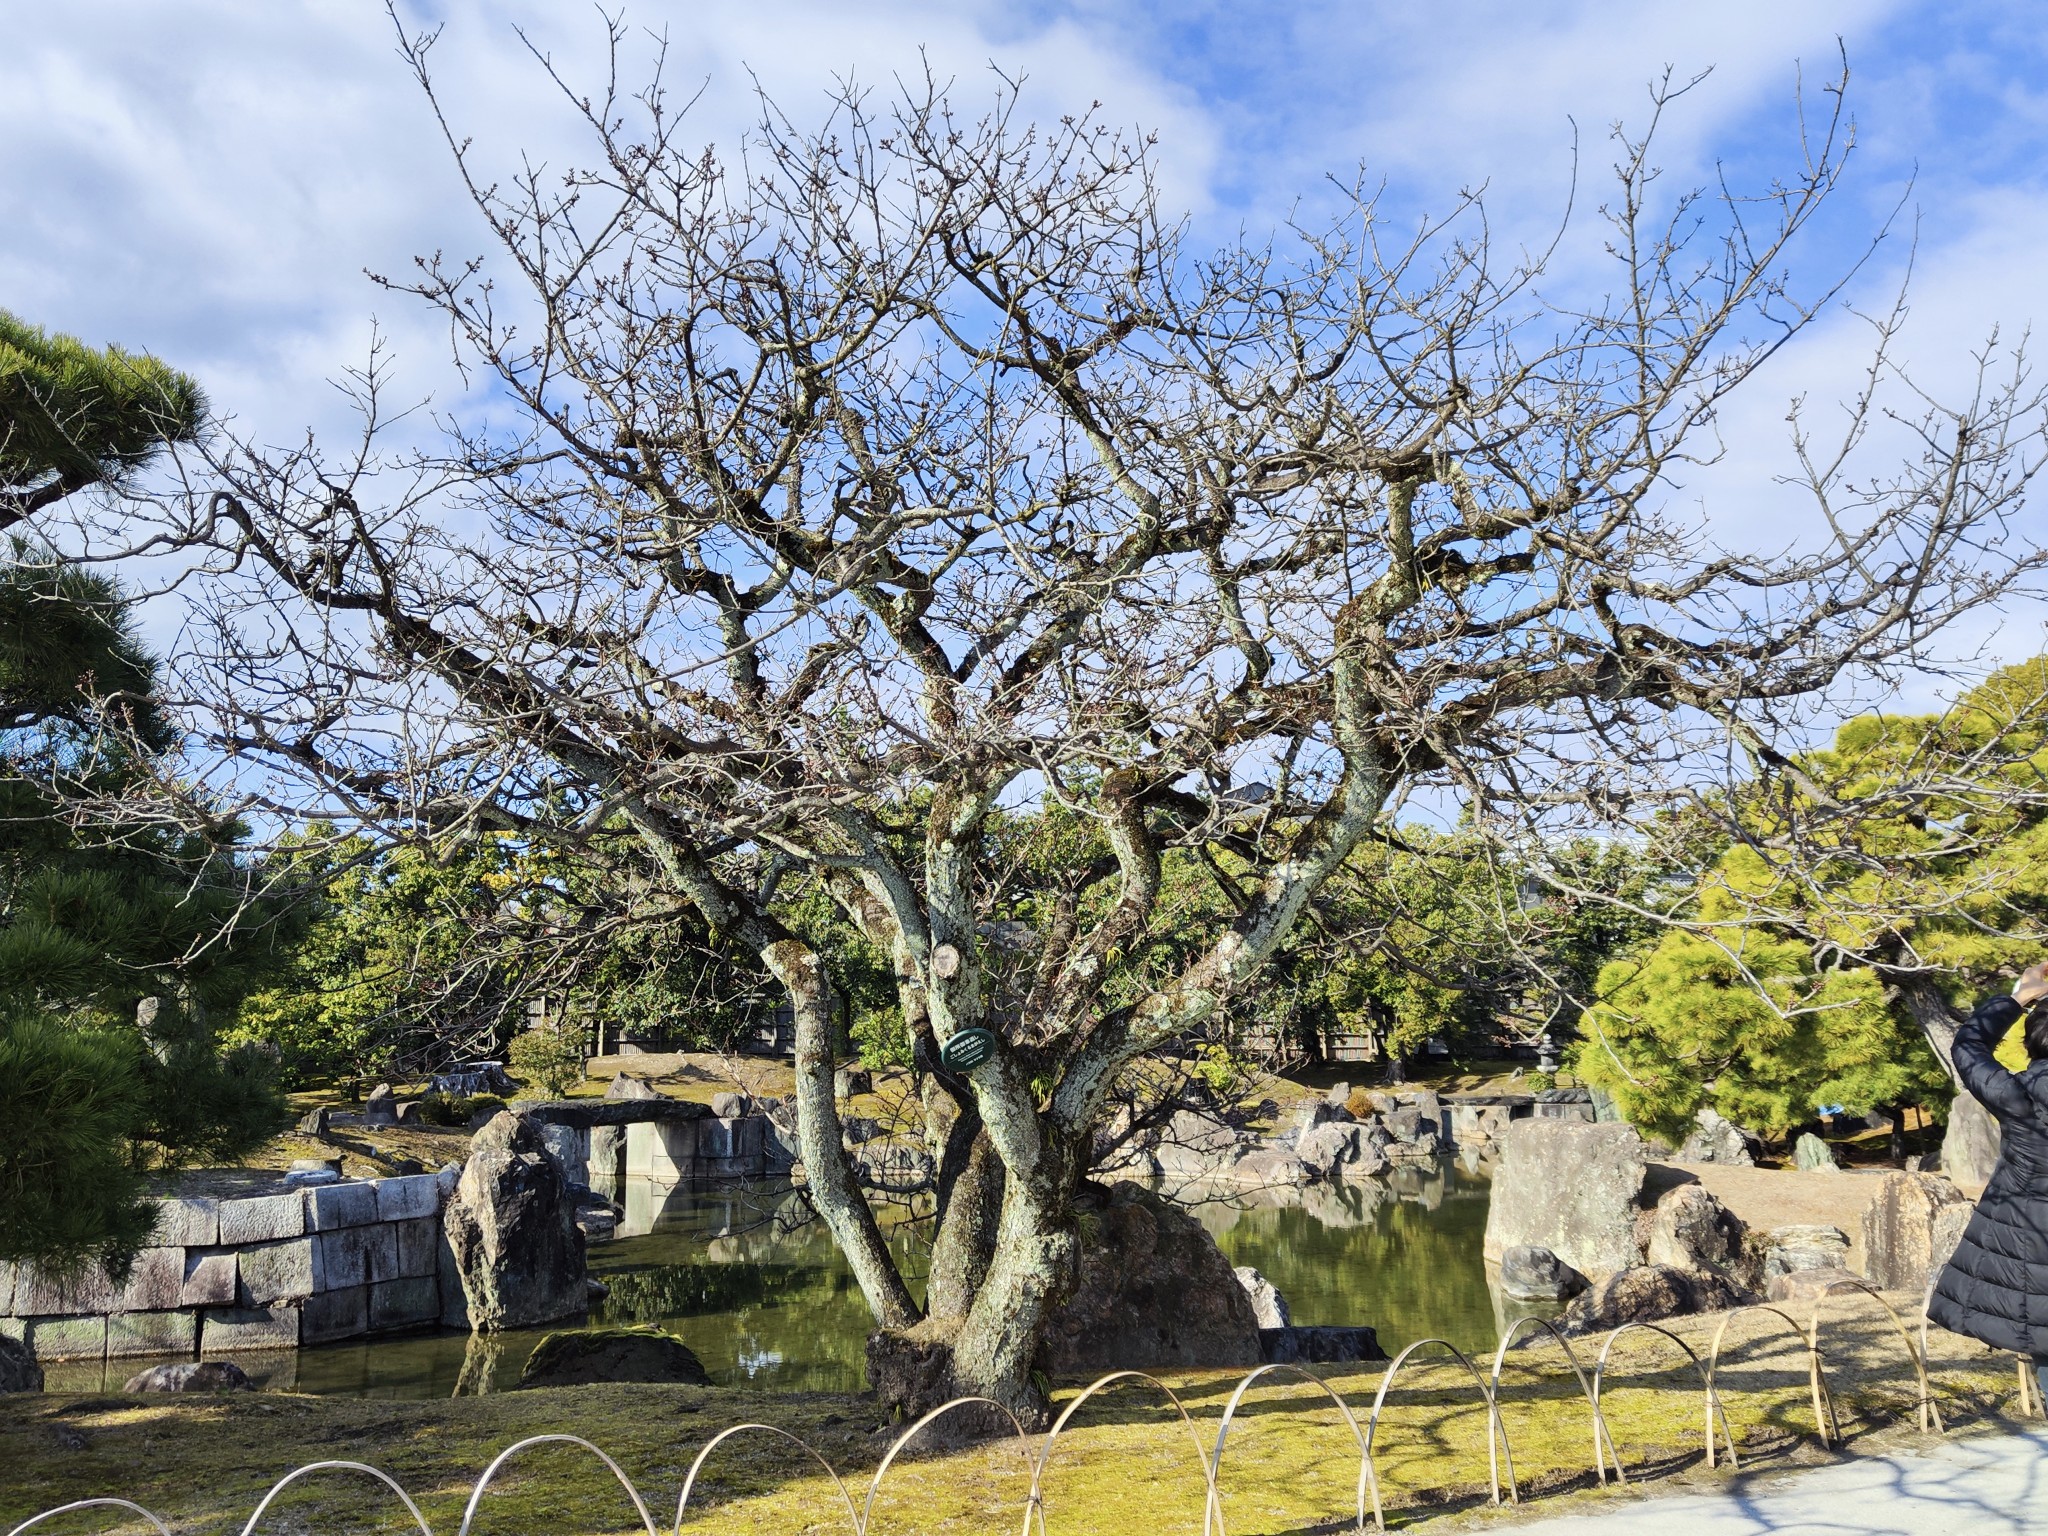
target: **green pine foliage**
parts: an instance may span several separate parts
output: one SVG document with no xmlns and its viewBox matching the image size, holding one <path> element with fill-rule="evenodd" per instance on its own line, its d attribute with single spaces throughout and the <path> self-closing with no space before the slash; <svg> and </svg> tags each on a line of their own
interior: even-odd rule
<svg viewBox="0 0 2048 1536">
<path fill-rule="evenodd" d="M 520 848 L 511 838 L 489 835 L 472 838 L 437 858 L 409 845 L 383 849 L 360 837 L 340 838 L 331 827 L 314 826 L 287 840 L 281 860 L 293 884 L 311 892 L 308 929 L 273 983 L 250 997 L 238 1016 L 235 1038 L 276 1050 L 291 1084 L 342 1083 L 358 1089 L 395 1074 L 412 1054 L 431 1055 L 435 1039 L 492 1033 L 519 983 L 517 952 L 501 942 L 508 902 L 523 883 Z"/>
<path fill-rule="evenodd" d="M 167 747 L 171 734 L 154 701 L 155 662 L 135 635 L 117 583 L 104 573 L 82 569 L 26 538 L 14 535 L 0 545 L 0 718 L 0 729 L 10 733 L 9 755 L 36 754 L 50 770 L 66 768 L 61 749 L 87 747 L 109 728 L 117 728 L 151 750 Z"/>
<path fill-rule="evenodd" d="M 12 1259 L 33 1258 L 65 1269 L 92 1255 L 117 1258 L 144 1245 L 154 1221 L 130 1133 L 148 1114 L 140 1043 L 131 1031 L 85 1026 L 14 996 L 0 1015 L 0 1254 Z"/>
<path fill-rule="evenodd" d="M 409 844 L 385 845 L 315 824 L 284 840 L 278 870 L 310 895 L 309 926 L 277 977 L 240 1008 L 235 1038 L 276 1050 L 291 1085 L 365 1085 L 387 1078 L 417 1076 L 458 1056 L 495 1056 L 510 1045 L 536 998 L 587 1030 L 701 1050 L 728 1048 L 770 1006 L 766 974 L 720 947 L 697 914 L 660 893 L 627 844 L 594 837 L 575 850 L 551 848 L 505 832 L 481 832 L 431 849 Z"/>
<path fill-rule="evenodd" d="M 145 1182 L 169 1167 L 244 1153 L 279 1127 L 283 1108 L 267 1053 L 217 1049 L 217 1031 L 291 940 L 288 925 L 255 888 L 260 872 L 239 864 L 228 841 L 163 828 L 109 832 L 67 813 L 79 794 L 118 788 L 160 723 L 146 694 L 110 706 L 88 686 L 93 678 L 125 674 L 138 684 L 149 676 L 117 600 L 96 625 L 76 611 L 46 633 L 39 651 L 14 633 L 0 653 L 36 655 L 31 670 L 0 665 L 0 703 L 15 726 L 0 733 L 0 1146 L 0 1256 L 67 1266 L 97 1254 L 118 1264 L 146 1230 Z M 48 610 L 50 563 L 37 557 L 0 566 L 0 613 L 21 614 L 23 589 L 41 595 L 30 613 Z M 79 680 L 69 700 L 53 696 L 49 680 L 67 669 Z"/>
<path fill-rule="evenodd" d="M 1527 863 L 1505 858 L 1470 832 L 1435 833 L 1414 826 L 1402 829 L 1398 843 L 1371 843 L 1356 851 L 1275 961 L 1276 997 L 1291 998 L 1296 1033 L 1333 1032 L 1368 1036 L 1383 1057 L 1397 1061 L 1415 1056 L 1435 1036 L 1458 1052 L 1490 1050 L 1503 1035 L 1569 1034 L 1577 998 L 1593 997 L 1599 968 L 1615 954 L 1641 943 L 1655 925 L 1642 909 L 1660 903 L 1668 869 L 1657 852 L 1624 842 L 1576 841 L 1545 851 L 1546 881 Z"/>
<path fill-rule="evenodd" d="M 1727 850 L 1698 888 L 1687 927 L 1670 929 L 1646 954 L 1607 965 L 1573 1060 L 1580 1076 L 1610 1092 L 1629 1120 L 1667 1136 L 1680 1136 L 1702 1106 L 1769 1133 L 1783 1133 L 1836 1103 L 1859 1113 L 1917 1103 L 1943 1114 L 1953 1087 L 1904 994 L 1913 985 L 1930 987 L 1957 1013 L 2042 956 L 2048 936 L 2048 657 L 2002 669 L 1940 717 L 1864 716 L 1843 724 L 1830 748 L 1805 755 L 1795 765 L 1814 789 L 1757 794 L 1739 808 L 1752 838 Z M 1817 816 L 1816 790 L 1834 803 Z M 1901 793 L 1908 783 L 1947 791 Z"/>
<path fill-rule="evenodd" d="M 167 443 L 189 441 L 198 433 L 208 407 L 195 381 L 146 354 L 131 353 L 113 345 L 99 350 L 68 336 L 52 334 L 0 310 L 0 527 L 8 526 L 63 497 L 94 485 L 119 485 Z"/>
<path fill-rule="evenodd" d="M 177 738 L 155 699 L 156 664 L 135 633 L 129 605 L 114 580 L 18 535 L 0 547 L 0 1257 L 67 1269 L 97 1257 L 118 1270 L 147 1235 L 154 1213 L 145 1198 L 149 1179 L 181 1164 L 239 1156 L 274 1132 L 284 1115 L 269 1054 L 218 1048 L 218 1031 L 291 939 L 288 927 L 256 890 L 262 873 L 236 859 L 233 827 L 203 835 L 159 826 L 108 830 L 86 813 L 96 796 L 120 797 Z M 0 527 L 89 485 L 118 485 L 164 443 L 193 436 L 205 410 L 196 385 L 152 359 L 51 336 L 0 313 Z"/>
</svg>

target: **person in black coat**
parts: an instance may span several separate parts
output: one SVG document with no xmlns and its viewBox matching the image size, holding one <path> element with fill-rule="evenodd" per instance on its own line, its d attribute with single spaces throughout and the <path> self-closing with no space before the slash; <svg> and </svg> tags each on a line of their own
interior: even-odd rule
<svg viewBox="0 0 2048 1536">
<path fill-rule="evenodd" d="M 2031 1358 L 2048 1396 L 2048 963 L 2027 969 L 2011 995 L 1983 1000 L 1956 1035 L 1951 1056 L 1959 1080 L 1999 1122 L 2002 1140 L 1999 1161 L 1955 1252 L 1937 1278 L 1928 1307 L 1929 1320 L 1946 1329 Z M 2025 1015 L 2023 1038 L 2031 1065 L 2015 1074 L 1996 1061 L 1993 1053 L 2014 1022 Z"/>
</svg>

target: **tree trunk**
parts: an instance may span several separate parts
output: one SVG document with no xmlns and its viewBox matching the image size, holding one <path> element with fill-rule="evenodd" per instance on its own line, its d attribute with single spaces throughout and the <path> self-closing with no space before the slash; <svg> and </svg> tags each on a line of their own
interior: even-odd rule
<svg viewBox="0 0 2048 1536">
<path fill-rule="evenodd" d="M 764 957 L 790 997 L 795 1024 L 795 1071 L 799 1146 L 811 1201 L 847 1260 L 875 1319 L 885 1327 L 905 1327 L 915 1321 L 919 1312 L 890 1255 L 872 1211 L 854 1177 L 844 1151 L 834 1089 L 831 989 L 821 960 L 803 944 L 788 940 L 768 946 Z"/>
<path fill-rule="evenodd" d="M 982 1194 L 994 1183 L 1001 1191 L 992 1256 L 963 1314 L 958 1279 L 949 1282 L 946 1303 L 914 1328 L 878 1330 L 868 1341 L 868 1375 L 880 1400 L 904 1419 L 919 1416 L 957 1397 L 991 1399 L 1009 1412 L 960 1410 L 946 1420 L 942 1438 L 957 1439 L 1012 1433 L 1010 1414 L 1028 1431 L 1042 1430 L 1050 1421 L 1050 1402 L 1037 1369 L 1041 1336 L 1048 1318 L 1071 1291 L 1079 1270 L 1079 1241 L 1070 1209 L 1071 1156 L 1047 1157 L 1032 1179 L 1005 1173 L 991 1146 L 985 1160 L 995 1171 L 980 1173 Z M 955 1191 L 955 1200 L 974 1199 L 972 1166 Z M 962 1236 L 954 1253 L 965 1258 L 971 1244 Z"/>
<path fill-rule="evenodd" d="M 1952 1060 L 1953 1041 L 1964 1018 L 1946 1000 L 1932 981 L 1925 977 L 1915 976 L 1899 983 L 1899 995 L 1956 1087 L 1961 1088 Z"/>
<path fill-rule="evenodd" d="M 1000 1225 L 1005 1184 L 1004 1168 L 991 1140 L 980 1132 L 977 1118 L 971 1133 L 972 1144 L 959 1175 L 940 1189 L 939 1223 L 931 1260 L 926 1309 L 930 1318 L 954 1325 L 965 1320 L 987 1277 L 994 1255 Z"/>
</svg>

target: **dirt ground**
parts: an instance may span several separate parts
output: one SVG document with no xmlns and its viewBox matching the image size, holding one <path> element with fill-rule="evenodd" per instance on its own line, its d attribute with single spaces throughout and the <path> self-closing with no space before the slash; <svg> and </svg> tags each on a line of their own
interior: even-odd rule
<svg viewBox="0 0 2048 1536">
<path fill-rule="evenodd" d="M 603 1095 L 616 1075 L 623 1073 L 644 1079 L 667 1097 L 707 1102 L 716 1092 L 739 1091 L 763 1097 L 776 1097 L 795 1091 L 794 1071 L 790 1062 L 776 1058 L 707 1053 L 676 1052 L 636 1053 L 592 1057 L 587 1064 L 587 1079 L 579 1092 Z"/>
<path fill-rule="evenodd" d="M 1849 1169 L 1830 1174 L 1786 1169 L 1664 1164 L 1692 1177 L 1754 1231 L 1795 1224 L 1834 1225 L 1850 1237 L 1849 1265 L 1860 1272 L 1863 1266 L 1863 1213 L 1877 1192 L 1878 1177 L 1888 1169 Z"/>
</svg>

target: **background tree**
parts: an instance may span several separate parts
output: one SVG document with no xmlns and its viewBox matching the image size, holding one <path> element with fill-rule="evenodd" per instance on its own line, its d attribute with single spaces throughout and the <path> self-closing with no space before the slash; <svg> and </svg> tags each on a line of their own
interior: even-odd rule
<svg viewBox="0 0 2048 1536">
<path fill-rule="evenodd" d="M 282 1107 L 265 1054 L 216 1049 L 216 1032 L 287 941 L 277 912 L 259 898 L 257 873 L 235 862 L 232 826 L 198 834 L 162 827 L 111 831 L 73 814 L 78 805 L 123 792 L 148 770 L 130 750 L 166 746 L 173 738 L 152 697 L 154 664 L 134 635 L 116 584 L 17 540 L 0 572 L 0 934 L 0 1257 L 66 1268 L 95 1255 L 117 1268 L 147 1239 L 155 1209 L 144 1197 L 147 1175 L 187 1161 L 244 1153 L 278 1127 Z"/>
<path fill-rule="evenodd" d="M 1662 194 L 1646 140 L 1619 141 L 1608 300 L 1544 303 L 1532 267 L 1496 265 L 1474 205 L 1399 239 L 1362 196 L 1274 242 L 1196 253 L 1159 207 L 1147 149 L 1082 120 L 1026 128 L 1007 95 L 979 122 L 956 117 L 935 87 L 879 111 L 849 91 L 815 134 L 770 111 L 734 171 L 698 148 L 658 88 L 589 100 L 590 164 L 472 186 L 505 270 L 430 261 L 403 286 L 440 312 L 501 403 L 429 459 L 340 458 L 213 442 L 178 531 L 214 553 L 185 689 L 243 803 L 459 837 L 493 827 L 564 844 L 622 820 L 673 895 L 778 980 L 795 1020 L 799 1141 L 810 1191 L 880 1325 L 870 1365 L 886 1397 L 907 1407 L 970 1391 L 1040 1414 L 1031 1368 L 1044 1318 L 1072 1284 L 1080 1239 L 1072 1201 L 1120 1075 L 1243 997 L 1335 872 L 1418 795 L 1447 798 L 1482 836 L 1538 847 L 1687 789 L 1673 767 L 1732 739 L 1768 755 L 1847 672 L 1884 674 L 2048 559 L 2013 527 L 2041 429 L 2024 371 L 1918 419 L 1920 436 L 1873 492 L 1856 455 L 1808 454 L 1812 539 L 1757 555 L 1704 538 L 1677 493 L 1721 407 L 1825 302 L 1784 278 L 1793 247 L 1842 174 L 1836 121 L 1794 152 L 1795 175 L 1753 196 Z M 836 978 L 788 913 L 800 873 L 887 955 L 939 1166 L 939 1212 L 924 1303 L 915 1299 L 849 1169 L 832 1092 Z M 1032 924 L 1005 914 L 1000 812 L 1044 797 L 1074 822 L 1075 862 Z M 1229 923 L 1189 946 L 1162 873 L 1175 849 L 1236 860 Z M 356 381 L 375 449 L 383 383 L 375 365 Z M 1880 403 L 1864 396 L 1847 413 L 1852 446 Z"/>
<path fill-rule="evenodd" d="M 358 1092 L 380 1079 L 420 1077 L 462 1058 L 502 1058 L 537 1006 L 581 1041 L 623 1036 L 673 1049 L 725 1050 L 774 1013 L 765 972 L 718 945 L 694 909 L 657 889 L 637 844 L 617 835 L 581 838 L 574 849 L 546 845 L 503 830 L 428 843 L 381 840 L 314 822 L 281 841 L 271 862 L 273 879 L 304 895 L 306 929 L 273 980 L 239 1009 L 235 1038 L 275 1048 L 293 1085 L 343 1084 Z M 820 942 L 830 949 L 861 942 L 841 917 Z"/>
<path fill-rule="evenodd" d="M 269 985 L 247 999 L 236 1021 L 236 1039 L 274 1047 L 292 1084 L 341 1083 L 358 1093 L 381 1078 L 409 1076 L 459 1055 L 495 1056 L 522 1020 L 505 1017 L 525 993 L 517 946 L 532 880 L 519 846 L 502 834 L 466 839 L 429 856 L 416 847 L 381 847 L 362 837 L 335 839 L 328 828 L 316 825 L 285 841 L 272 862 L 293 888 L 306 892 L 305 931 Z"/>
<path fill-rule="evenodd" d="M 1632 1121 L 1677 1137 L 1703 1104 L 1767 1132 L 1783 1133 L 1831 1104 L 1862 1113 L 1925 1105 L 1941 1116 L 1954 1089 L 1946 1066 L 1949 1041 L 1970 1005 L 2038 959 L 2048 940 L 2048 657 L 2002 668 L 1938 717 L 1863 715 L 1840 725 L 1831 748 L 1797 755 L 1767 786 L 1749 786 L 1735 796 L 1737 840 L 1701 884 L 1690 912 L 1641 959 L 1618 960 L 1606 968 L 1575 1064 L 1587 1079 L 1608 1089 Z"/>
<path fill-rule="evenodd" d="M 1294 1026 L 1306 1034 L 1345 1033 L 1367 1035 L 1396 1078 L 1433 1037 L 1457 1054 L 1488 1054 L 1549 1038 L 1560 1046 L 1576 1032 L 1577 1014 L 1598 995 L 1598 977 L 1605 962 L 1658 932 L 1658 915 L 1670 902 L 1672 844 L 1650 845 L 1630 837 L 1563 839 L 1535 865 L 1468 829 L 1446 834 L 1410 825 L 1388 841 L 1365 843 L 1330 881 L 1274 961 L 1281 974 L 1304 978 Z"/>
</svg>

